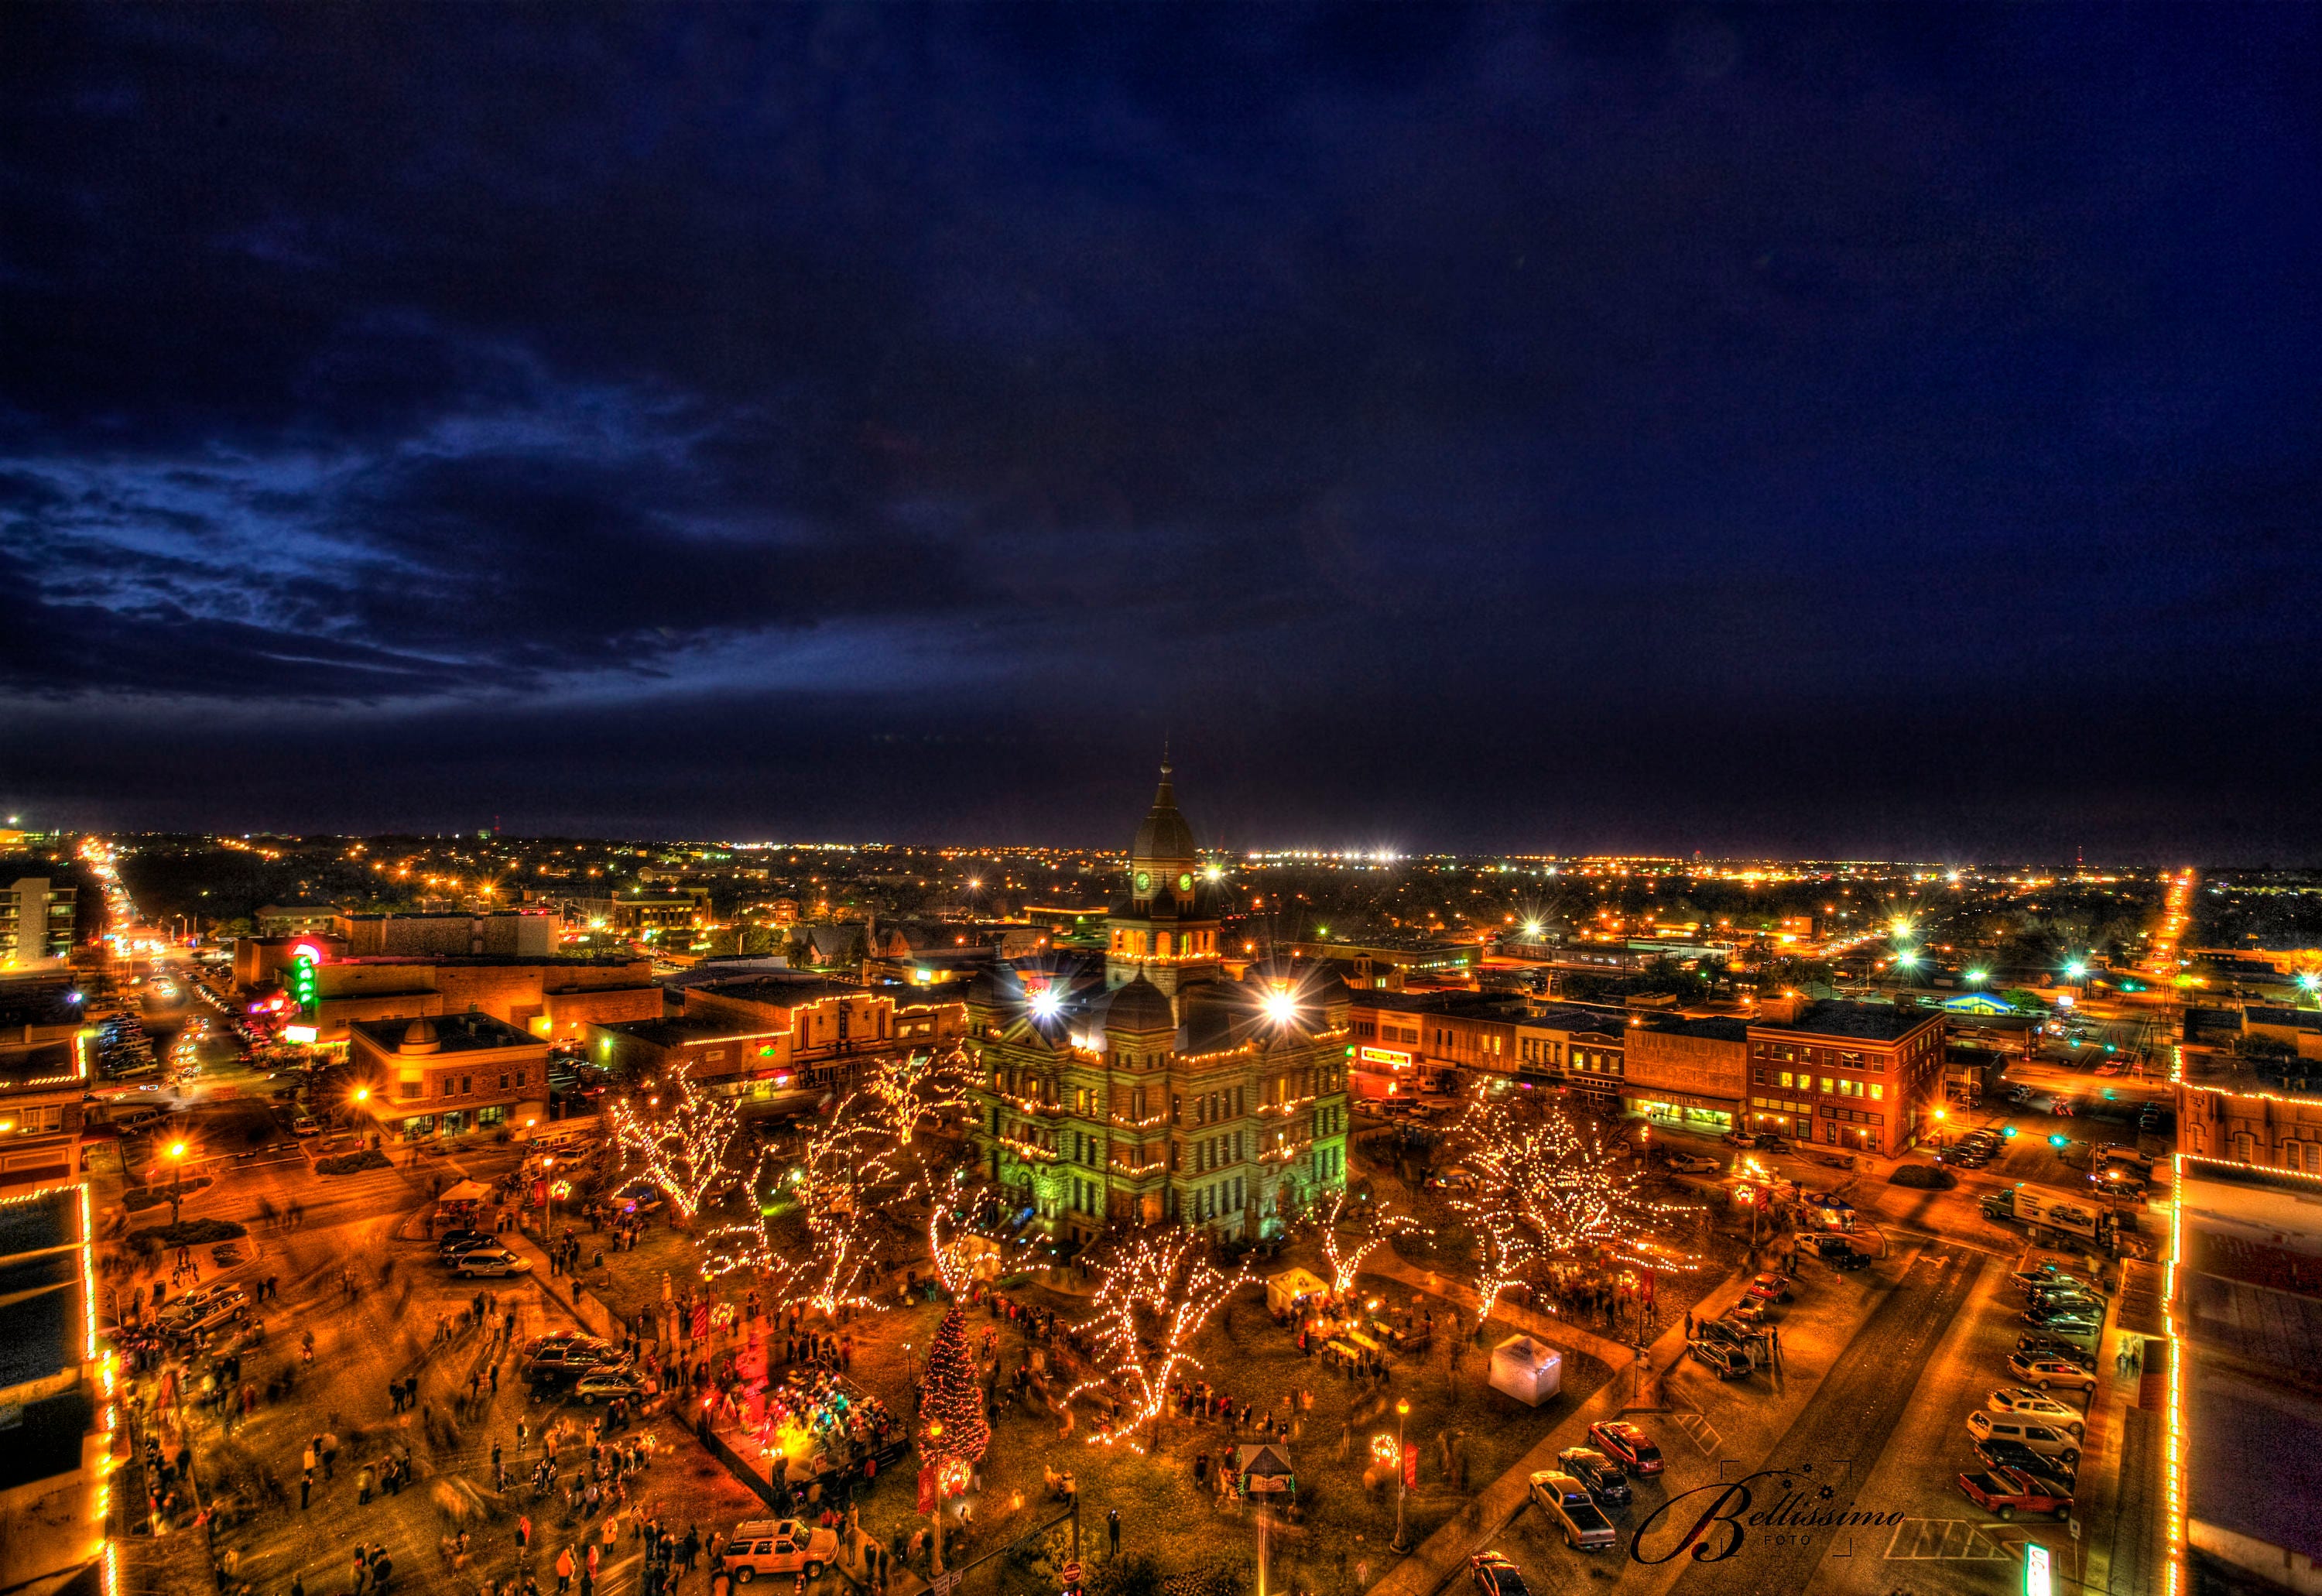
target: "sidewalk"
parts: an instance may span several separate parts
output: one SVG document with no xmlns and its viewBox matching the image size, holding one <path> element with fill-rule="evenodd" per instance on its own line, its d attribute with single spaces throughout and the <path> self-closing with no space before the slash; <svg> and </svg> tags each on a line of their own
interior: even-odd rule
<svg viewBox="0 0 2322 1596">
<path fill-rule="evenodd" d="M 1633 1348 L 1581 1327 L 1559 1317 L 1517 1305 L 1503 1299 L 1487 1316 L 1551 1344 L 1584 1354 L 1616 1371 L 1625 1371 L 1636 1361 Z M 1366 1262 L 1365 1272 L 1385 1276 L 1454 1302 L 1472 1312 L 1480 1300 L 1475 1290 L 1434 1272 L 1423 1271 L 1405 1262 L 1388 1246 Z M 1743 1276 L 1736 1275 L 1730 1283 L 1737 1288 Z"/>
</svg>

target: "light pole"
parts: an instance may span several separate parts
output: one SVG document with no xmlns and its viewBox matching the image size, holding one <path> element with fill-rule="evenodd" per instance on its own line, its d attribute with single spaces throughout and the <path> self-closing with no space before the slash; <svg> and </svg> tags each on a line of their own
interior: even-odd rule
<svg viewBox="0 0 2322 1596">
<path fill-rule="evenodd" d="M 171 1224 L 173 1227 L 178 1223 L 180 1204 L 182 1199 L 182 1179 L 183 1161 L 187 1151 L 187 1144 L 180 1140 L 169 1145 L 166 1154 L 172 1163 L 172 1182 L 169 1200 L 171 1207 Z"/>
<path fill-rule="evenodd" d="M 1399 1555 L 1409 1553 L 1412 1549 L 1406 1539 L 1404 1522 L 1404 1503 L 1408 1466 L 1405 1436 L 1410 1404 L 1407 1399 L 1398 1400 L 1396 1407 L 1398 1424 L 1395 1464 L 1397 1492 L 1396 1500 L 1396 1528 L 1390 1549 Z"/>
<path fill-rule="evenodd" d="M 1937 1126 L 1936 1138 L 1938 1154 L 1943 1151 L 1946 1145 L 1943 1135 L 1943 1126 L 1947 1117 L 1947 1108 L 1938 1105 L 1933 1109 L 1933 1115 Z"/>
<path fill-rule="evenodd" d="M 934 1488 L 930 1494 L 932 1535 L 930 1573 L 937 1575 L 943 1573 L 942 1550 L 943 1467 L 939 1455 L 930 1458 L 934 1474 Z M 939 1441 L 944 1428 L 940 1420 L 930 1418 L 926 1429 L 926 1438 L 931 1442 Z"/>
</svg>

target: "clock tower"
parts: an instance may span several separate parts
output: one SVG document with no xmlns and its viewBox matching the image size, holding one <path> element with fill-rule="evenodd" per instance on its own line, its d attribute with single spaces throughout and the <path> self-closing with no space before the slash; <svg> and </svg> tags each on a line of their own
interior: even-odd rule
<svg viewBox="0 0 2322 1596">
<path fill-rule="evenodd" d="M 1131 845 L 1128 896 L 1114 901 L 1110 917 L 1107 986 L 1118 987 L 1143 975 L 1175 1002 L 1182 989 L 1220 977 L 1217 897 L 1187 823 L 1175 804 L 1169 764 L 1165 761 L 1156 798 Z"/>
</svg>

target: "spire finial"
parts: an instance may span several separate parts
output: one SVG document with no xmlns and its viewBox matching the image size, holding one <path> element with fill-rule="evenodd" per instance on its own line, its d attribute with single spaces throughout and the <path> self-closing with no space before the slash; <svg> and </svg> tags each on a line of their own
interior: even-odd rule
<svg viewBox="0 0 2322 1596">
<path fill-rule="evenodd" d="M 1165 734 L 1164 750 L 1160 766 L 1161 774 L 1166 780 L 1172 772 L 1172 766 L 1169 751 L 1169 737 Z"/>
</svg>

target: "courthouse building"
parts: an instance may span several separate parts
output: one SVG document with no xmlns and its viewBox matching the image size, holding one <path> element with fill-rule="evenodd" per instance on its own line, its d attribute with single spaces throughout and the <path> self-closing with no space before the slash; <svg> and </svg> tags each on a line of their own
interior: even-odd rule
<svg viewBox="0 0 2322 1596">
<path fill-rule="evenodd" d="M 973 1132 L 977 1158 L 992 1179 L 1033 1214 L 1044 1234 L 1086 1239 L 1110 1226 L 1181 1221 L 1230 1238 L 1265 1235 L 1346 1180 L 1349 994 L 1339 977 L 1263 961 L 1232 980 L 1220 959 L 1219 903 L 1165 767 L 1153 807 L 1133 840 L 1126 889 L 1106 915 L 1107 947 L 1102 968 L 1058 954 L 1005 966 L 972 982 L 966 993 L 967 1044 L 979 1062 Z"/>
</svg>

